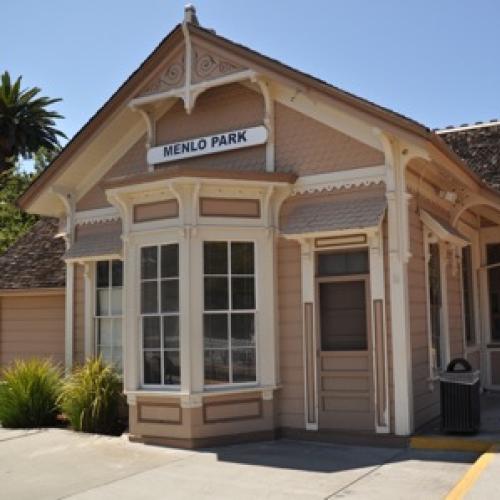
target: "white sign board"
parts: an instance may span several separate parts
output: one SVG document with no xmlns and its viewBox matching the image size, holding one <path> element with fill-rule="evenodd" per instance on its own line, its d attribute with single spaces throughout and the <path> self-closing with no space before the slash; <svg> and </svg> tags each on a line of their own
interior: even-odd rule
<svg viewBox="0 0 500 500">
<path fill-rule="evenodd" d="M 211 154 L 253 146 L 263 144 L 267 141 L 267 130 L 265 126 L 257 126 L 255 127 L 242 129 L 201 137 L 186 140 L 155 147 L 149 149 L 147 153 L 147 160 L 149 164 L 153 164 L 169 162 L 198 156 Z"/>
</svg>

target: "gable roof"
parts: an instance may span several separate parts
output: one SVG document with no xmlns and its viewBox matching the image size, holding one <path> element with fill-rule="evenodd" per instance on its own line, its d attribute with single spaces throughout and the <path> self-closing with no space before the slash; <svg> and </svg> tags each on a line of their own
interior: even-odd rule
<svg viewBox="0 0 500 500">
<path fill-rule="evenodd" d="M 65 265 L 62 259 L 65 249 L 64 239 L 55 237 L 58 230 L 58 220 L 51 218 L 43 218 L 36 223 L 26 234 L 22 236 L 0 256 L 0 290 L 28 289 L 39 288 L 65 287 Z"/>
<path fill-rule="evenodd" d="M 190 33 L 212 44 L 241 56 L 271 74 L 280 76 L 288 81 L 292 80 L 318 92 L 343 103 L 359 111 L 427 140 L 443 154 L 460 167 L 468 175 L 478 183 L 478 178 L 445 143 L 439 136 L 423 125 L 403 115 L 343 90 L 311 75 L 300 71 L 240 44 L 234 42 L 196 24 L 187 21 L 186 25 Z M 35 180 L 18 200 L 18 205 L 23 209 L 27 209 L 30 203 L 59 170 L 67 166 L 70 159 L 92 136 L 111 114 L 116 110 L 139 89 L 144 78 L 153 72 L 179 41 L 183 41 L 182 25 L 178 24 L 159 44 L 153 51 L 108 100 L 72 138 L 44 172 Z"/>
<path fill-rule="evenodd" d="M 491 187 L 500 191 L 500 121 L 491 121 L 493 122 L 444 129 L 437 132 L 455 152 L 459 157 L 467 163 L 469 167 Z"/>
</svg>

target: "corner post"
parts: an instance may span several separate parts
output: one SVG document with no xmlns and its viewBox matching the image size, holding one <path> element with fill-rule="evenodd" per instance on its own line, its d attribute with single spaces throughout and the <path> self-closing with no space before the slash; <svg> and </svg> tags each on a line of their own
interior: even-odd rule
<svg viewBox="0 0 500 500">
<path fill-rule="evenodd" d="M 66 283 L 65 306 L 65 372 L 70 373 L 73 366 L 74 334 L 74 308 L 73 310 L 74 302 L 74 262 L 66 262 Z"/>
<path fill-rule="evenodd" d="M 379 129 L 373 131 L 381 142 L 385 153 L 386 175 L 386 196 L 388 203 L 388 244 L 391 326 L 394 393 L 395 435 L 410 435 L 413 430 L 413 394 L 411 348 L 409 316 L 409 302 L 407 265 L 410 255 L 408 245 L 409 240 L 408 233 L 408 195 L 406 191 L 405 166 L 399 141 L 395 138 L 390 137 Z"/>
</svg>

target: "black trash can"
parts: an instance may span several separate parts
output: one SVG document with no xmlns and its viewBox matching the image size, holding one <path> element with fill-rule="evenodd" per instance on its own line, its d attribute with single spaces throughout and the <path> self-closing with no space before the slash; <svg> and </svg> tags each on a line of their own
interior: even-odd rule
<svg viewBox="0 0 500 500">
<path fill-rule="evenodd" d="M 478 431 L 480 426 L 480 392 L 479 371 L 473 371 L 470 364 L 466 359 L 458 358 L 451 361 L 447 367 L 446 371 L 441 374 L 440 379 L 441 413 L 441 428 L 443 432 L 466 433 L 474 433 Z"/>
</svg>

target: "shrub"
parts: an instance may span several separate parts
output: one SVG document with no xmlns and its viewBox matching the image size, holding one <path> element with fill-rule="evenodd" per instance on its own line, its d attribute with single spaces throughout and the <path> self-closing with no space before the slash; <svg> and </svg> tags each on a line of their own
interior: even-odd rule
<svg viewBox="0 0 500 500">
<path fill-rule="evenodd" d="M 117 434 L 121 432 L 122 428 L 119 418 L 119 411 L 123 402 L 121 378 L 113 366 L 106 363 L 100 357 L 95 359 L 89 359 L 83 366 L 76 368 L 72 374 L 64 381 L 59 401 L 64 414 L 70 422 L 73 429 L 78 431 L 108 434 Z"/>
<path fill-rule="evenodd" d="M 3 370 L 0 385 L 0 422 L 4 427 L 17 428 L 29 428 L 56 425 L 59 408 L 57 402 L 61 386 L 61 369 L 48 360 L 34 358 L 26 361 L 17 360 L 11 365 Z"/>
</svg>

